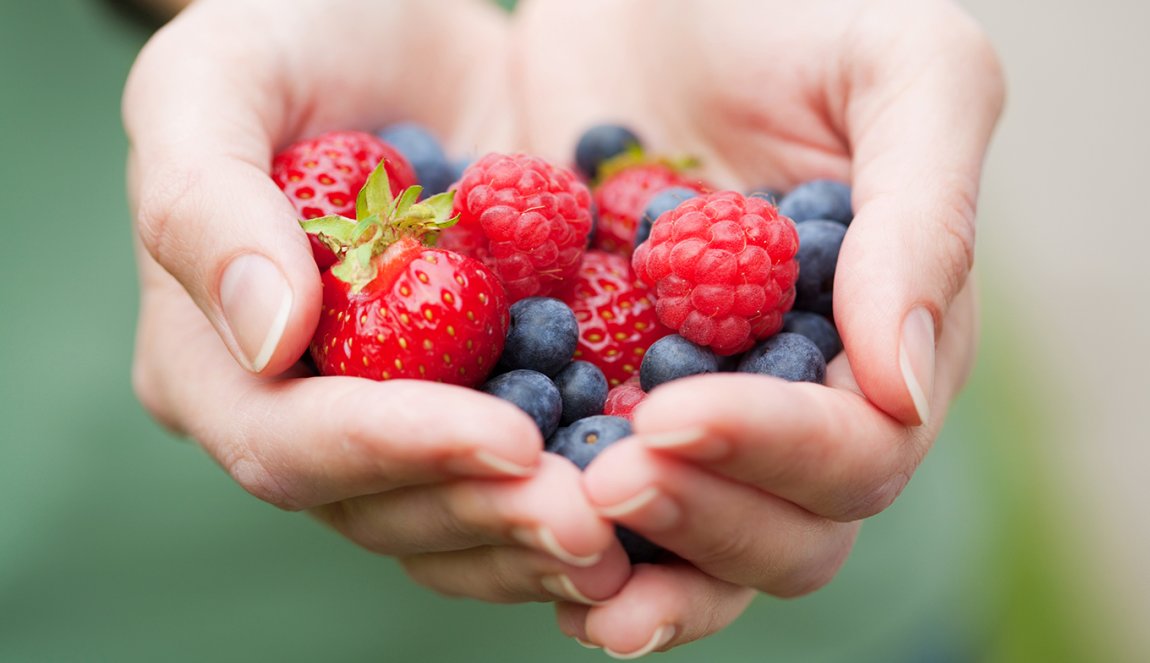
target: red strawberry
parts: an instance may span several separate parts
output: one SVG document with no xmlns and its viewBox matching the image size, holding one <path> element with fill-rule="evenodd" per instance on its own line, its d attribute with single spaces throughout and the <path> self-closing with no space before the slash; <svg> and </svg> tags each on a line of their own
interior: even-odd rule
<svg viewBox="0 0 1150 663">
<path fill-rule="evenodd" d="M 457 186 L 454 209 L 460 218 L 458 225 L 443 235 L 441 246 L 479 259 L 494 271 L 504 284 L 512 302 L 531 296 L 546 296 L 555 293 L 578 270 L 591 226 L 589 190 L 571 171 L 554 166 L 539 158 L 526 155 L 489 154 L 469 166 Z"/>
<path fill-rule="evenodd" d="M 614 387 L 609 391 L 604 408 L 604 414 L 621 417 L 631 420 L 633 416 L 633 411 L 647 396 L 640 384 L 638 376 L 634 376 L 625 382 Z"/>
<path fill-rule="evenodd" d="M 641 156 L 629 153 L 608 161 L 603 170 L 604 177 L 592 194 L 599 213 L 594 245 L 599 249 L 628 256 L 632 253 L 636 231 L 646 206 L 653 195 L 664 189 L 675 187 L 686 187 L 702 193 L 710 190 L 701 180 L 683 175 L 675 165 L 660 161 L 643 161 Z"/>
<path fill-rule="evenodd" d="M 766 200 L 727 191 L 692 198 L 660 216 L 653 225 L 650 238 L 636 249 L 632 261 L 637 277 L 656 289 L 658 319 L 691 342 L 710 347 L 720 356 L 733 355 L 751 348 L 755 340 L 768 337 L 782 328 L 783 316 L 794 303 L 798 264 L 794 258 L 799 244 L 795 224 Z"/>
<path fill-rule="evenodd" d="M 374 379 L 417 378 L 475 387 L 484 381 L 501 354 L 509 321 L 508 305 L 503 287 L 487 268 L 471 258 L 422 244 L 455 220 L 449 220 L 452 193 L 441 194 L 417 203 L 422 187 L 411 186 L 397 199 L 392 199 L 384 164 L 372 173 L 359 198 L 357 222 L 334 215 L 302 223 L 307 231 L 345 258 L 323 274 L 323 308 L 310 351 L 322 375 L 350 375 Z"/>
<path fill-rule="evenodd" d="M 628 261 L 625 257 L 600 251 L 587 251 L 572 290 L 564 298 L 575 313 L 579 325 L 580 335 L 575 357 L 593 363 L 601 369 L 611 386 L 618 385 L 637 373 L 644 354 L 651 344 L 672 332 L 658 321 L 652 292 L 635 278 Z"/>
<path fill-rule="evenodd" d="M 355 131 L 329 132 L 313 139 L 295 143 L 276 155 L 272 162 L 271 177 L 287 196 L 304 220 L 334 215 L 354 218 L 357 193 L 378 164 L 383 163 L 393 191 L 401 191 L 417 183 L 413 168 L 397 150 L 373 135 Z M 317 264 L 323 269 L 336 262 L 337 258 L 328 247 L 312 237 L 312 245 Z"/>
</svg>

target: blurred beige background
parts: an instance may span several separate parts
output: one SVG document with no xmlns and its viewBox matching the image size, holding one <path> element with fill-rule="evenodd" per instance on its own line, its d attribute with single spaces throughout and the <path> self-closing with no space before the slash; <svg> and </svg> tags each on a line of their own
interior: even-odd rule
<svg viewBox="0 0 1150 663">
<path fill-rule="evenodd" d="M 1027 378 L 1049 397 L 1051 420 L 1057 422 L 1046 441 L 1053 474 L 1062 482 L 1065 516 L 1060 529 L 1082 571 L 1082 589 L 1106 608 L 1094 627 L 1108 631 L 1132 660 L 1150 660 L 1150 476 L 1150 434 L 1144 421 L 1150 405 L 1150 351 L 1150 222 L 1146 215 L 1150 191 L 1150 42 L 1144 34 L 1150 23 L 1150 3 L 1127 0 L 1028 1 L 966 0 L 962 3 L 984 25 L 1006 65 L 1009 85 L 1008 107 L 988 162 L 980 210 L 980 262 L 994 264 L 996 275 L 1010 274 L 1009 282 L 982 282 L 987 300 L 999 299 L 1018 310 L 1036 374 Z"/>
</svg>

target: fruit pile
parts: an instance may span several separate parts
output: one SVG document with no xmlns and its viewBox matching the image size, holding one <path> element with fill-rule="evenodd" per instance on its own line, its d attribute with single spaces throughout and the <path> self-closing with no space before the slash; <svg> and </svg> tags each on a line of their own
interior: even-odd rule
<svg viewBox="0 0 1150 663">
<path fill-rule="evenodd" d="M 726 371 L 757 373 L 794 381 L 824 382 L 827 362 L 843 349 L 832 319 L 832 287 L 839 248 L 852 217 L 849 186 L 828 180 L 810 181 L 787 193 L 722 191 L 691 175 L 692 161 L 649 156 L 632 130 L 613 125 L 594 126 L 578 140 L 572 170 L 526 154 L 488 154 L 471 163 L 451 162 L 434 135 L 419 125 L 403 122 L 377 133 L 335 132 L 289 146 L 272 161 L 272 177 L 296 207 L 323 276 L 323 309 L 309 352 L 319 373 L 375 379 L 422 379 L 475 388 L 513 403 L 534 419 L 547 448 L 584 468 L 602 449 L 630 434 L 631 411 L 658 385 L 684 377 Z M 618 531 L 633 562 L 651 561 L 660 551 L 631 532 Z"/>
</svg>

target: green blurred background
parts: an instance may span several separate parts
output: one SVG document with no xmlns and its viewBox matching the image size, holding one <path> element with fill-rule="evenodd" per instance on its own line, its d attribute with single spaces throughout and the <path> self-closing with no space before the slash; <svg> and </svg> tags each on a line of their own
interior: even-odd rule
<svg viewBox="0 0 1150 663">
<path fill-rule="evenodd" d="M 363 552 L 300 514 L 282 513 L 249 497 L 192 444 L 170 437 L 148 418 L 132 395 L 129 378 L 137 301 L 123 170 L 126 146 L 119 120 L 119 96 L 127 71 L 147 33 L 97 2 L 76 0 L 6 1 L 0 4 L 0 174 L 5 218 L 0 280 L 0 661 L 574 661 L 607 660 L 602 653 L 583 650 L 558 633 L 547 605 L 495 606 L 440 597 L 411 584 L 392 561 Z M 1059 387 L 1060 373 L 1041 360 L 1004 282 L 1016 277 L 1009 252 L 997 245 L 985 253 L 980 276 L 986 285 L 983 350 L 970 386 L 951 414 L 947 429 L 900 501 L 864 526 L 855 551 L 835 583 L 812 596 L 786 602 L 761 597 L 731 629 L 658 658 L 669 661 L 1086 661 L 1139 660 L 1109 623 L 1108 597 L 1094 586 L 1083 543 L 1063 519 L 1066 493 L 1045 446 L 1071 420 L 1069 390 Z M 1009 173 L 992 170 L 991 197 L 1009 189 Z"/>
</svg>

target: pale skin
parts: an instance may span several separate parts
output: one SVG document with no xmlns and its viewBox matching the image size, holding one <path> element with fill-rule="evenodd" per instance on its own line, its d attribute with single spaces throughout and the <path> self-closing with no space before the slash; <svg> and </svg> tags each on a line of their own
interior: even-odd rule
<svg viewBox="0 0 1150 663">
<path fill-rule="evenodd" d="M 512 18 L 477 0 L 418 2 L 199 0 L 156 36 L 141 54 L 128 83 L 123 110 L 131 142 L 130 195 L 138 221 L 142 300 L 134 378 L 141 401 L 164 424 L 195 439 L 250 493 L 284 508 L 309 511 L 361 546 L 399 559 L 414 580 L 443 593 L 499 602 L 556 601 L 559 627 L 567 635 L 620 656 L 667 649 L 716 633 L 740 615 L 757 592 L 797 597 L 832 579 L 850 551 L 862 520 L 891 505 L 929 449 L 973 361 L 976 327 L 972 266 L 975 208 L 981 165 L 1005 95 L 1000 65 L 981 31 L 954 5 L 938 0 L 788 2 L 781 0 L 528 1 Z M 303 377 L 295 361 L 305 350 L 320 309 L 320 278 L 292 209 L 267 174 L 271 154 L 293 140 L 336 128 L 372 129 L 399 119 L 416 119 L 438 131 L 454 151 L 526 150 L 566 164 L 582 128 L 612 119 L 634 126 L 655 149 L 698 155 L 712 180 L 732 189 L 764 184 L 785 189 L 809 178 L 832 177 L 852 182 L 856 215 L 843 247 L 836 282 L 835 316 L 847 350 L 829 366 L 827 387 L 728 374 L 685 380 L 656 389 L 635 414 L 635 436 L 603 455 L 582 475 L 564 460 L 541 453 L 540 436 L 518 409 L 477 392 L 427 383 Z M 629 567 L 611 532 L 619 521 L 679 555 L 681 563 Z"/>
</svg>

